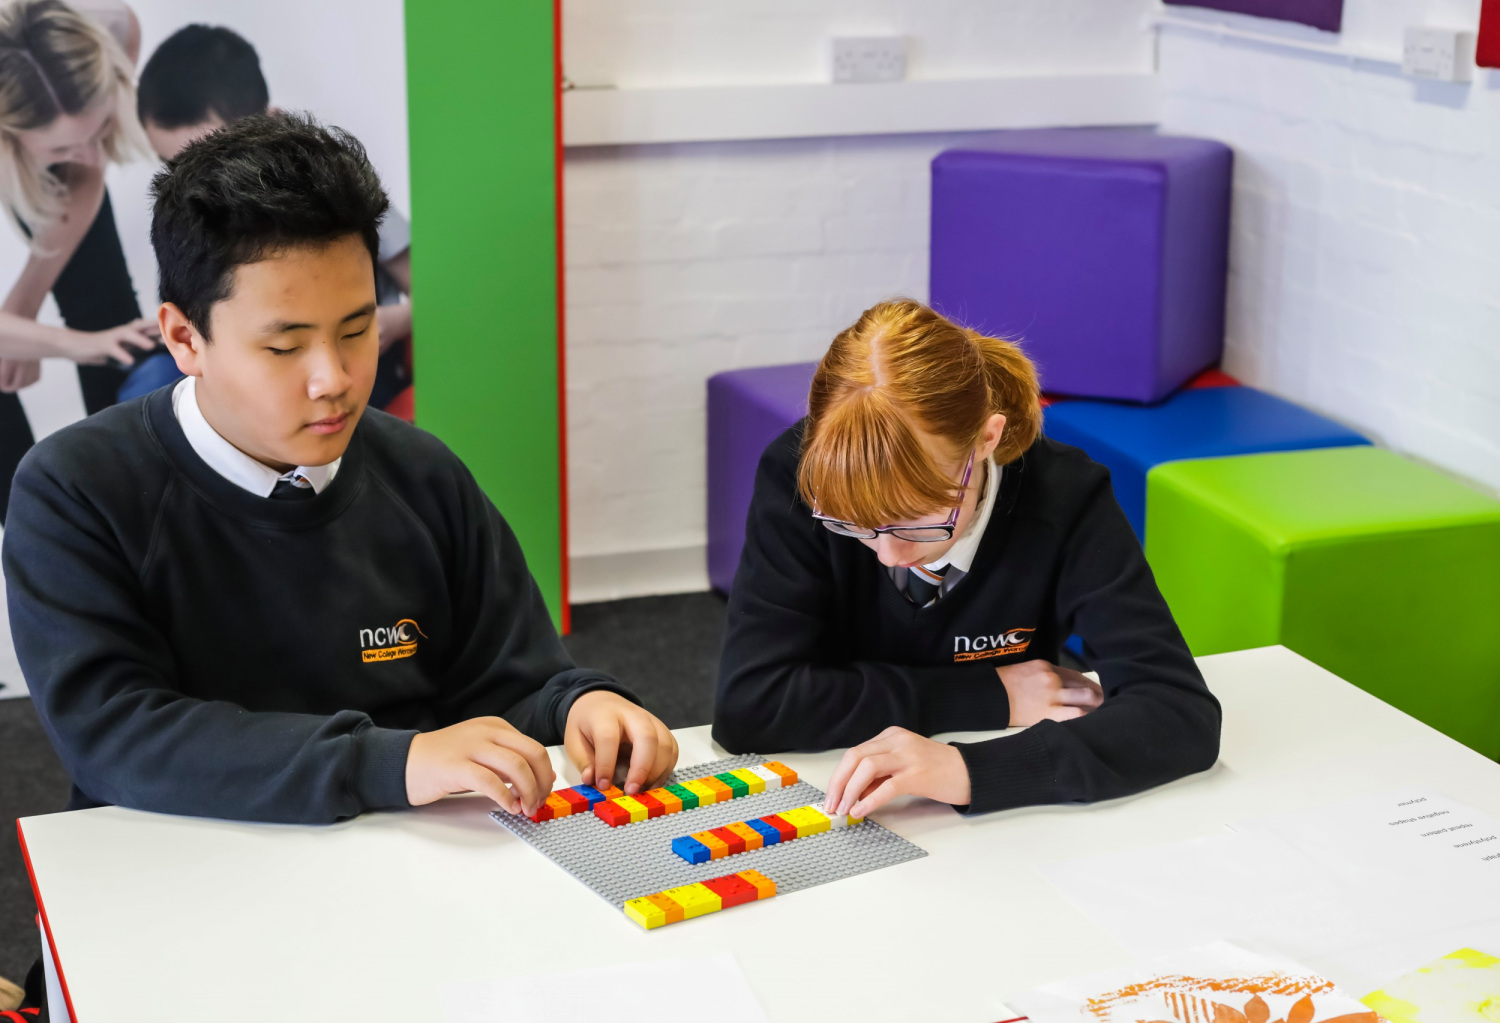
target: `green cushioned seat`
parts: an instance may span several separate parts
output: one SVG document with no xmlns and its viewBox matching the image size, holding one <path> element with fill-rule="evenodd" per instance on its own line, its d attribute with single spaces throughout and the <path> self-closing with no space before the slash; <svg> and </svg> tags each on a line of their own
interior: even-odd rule
<svg viewBox="0 0 1500 1023">
<path fill-rule="evenodd" d="M 1346 447 L 1165 463 L 1150 470 L 1147 483 L 1147 554 L 1156 578 L 1195 656 L 1280 643 L 1491 758 L 1500 758 L 1500 502 L 1436 471 L 1379 448 Z"/>
</svg>

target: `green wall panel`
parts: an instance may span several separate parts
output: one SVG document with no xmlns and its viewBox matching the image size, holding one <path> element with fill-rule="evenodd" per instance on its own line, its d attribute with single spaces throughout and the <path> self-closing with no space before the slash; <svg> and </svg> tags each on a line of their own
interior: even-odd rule
<svg viewBox="0 0 1500 1023">
<path fill-rule="evenodd" d="M 456 0 L 407 0 L 406 31 L 412 212 L 412 255 L 417 422 L 443 439 L 461 457 L 517 533 L 556 623 L 565 626 L 566 547 L 560 390 L 555 21 L 553 0 L 505 0 L 497 3 Z"/>
</svg>

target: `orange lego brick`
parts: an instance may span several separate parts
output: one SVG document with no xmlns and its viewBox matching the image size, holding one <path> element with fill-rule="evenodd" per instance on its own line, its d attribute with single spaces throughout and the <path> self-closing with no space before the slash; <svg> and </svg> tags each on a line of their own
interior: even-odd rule
<svg viewBox="0 0 1500 1023">
<path fill-rule="evenodd" d="M 594 786 L 606 799 L 613 799 L 621 797 L 625 795 L 623 791 L 612 785 L 605 787 Z"/>
<path fill-rule="evenodd" d="M 759 899 L 766 899 L 776 895 L 776 886 L 774 882 L 758 871 L 751 869 L 739 871 L 738 876 L 753 885 L 757 890 Z"/>
<path fill-rule="evenodd" d="M 685 916 L 683 907 L 663 892 L 644 897 L 649 901 L 661 909 L 665 916 L 665 923 L 674 923 L 683 920 Z"/>
<path fill-rule="evenodd" d="M 710 777 L 699 779 L 699 783 L 710 789 L 715 793 L 716 801 L 721 802 L 727 801 L 733 798 L 733 790 L 727 785 L 716 778 Z"/>
<path fill-rule="evenodd" d="M 710 849 L 711 859 L 723 858 L 729 854 L 729 848 L 727 843 L 717 836 L 710 832 L 702 832 L 690 836 Z"/>
<path fill-rule="evenodd" d="M 659 801 L 663 806 L 667 815 L 679 812 L 683 809 L 682 800 L 676 795 L 665 788 L 650 789 L 647 794 Z"/>
<path fill-rule="evenodd" d="M 725 826 L 725 830 L 731 831 L 744 840 L 744 847 L 746 851 L 758 849 L 764 845 L 764 836 L 753 828 L 743 822 L 735 822 Z"/>
<path fill-rule="evenodd" d="M 554 791 L 547 796 L 545 803 L 553 808 L 554 818 L 561 818 L 569 816 L 575 811 L 573 804 L 559 793 Z"/>
<path fill-rule="evenodd" d="M 773 771 L 782 777 L 782 787 L 788 787 L 797 783 L 798 779 L 797 773 L 785 765 L 779 762 L 773 761 L 767 762 L 762 766 Z"/>
</svg>

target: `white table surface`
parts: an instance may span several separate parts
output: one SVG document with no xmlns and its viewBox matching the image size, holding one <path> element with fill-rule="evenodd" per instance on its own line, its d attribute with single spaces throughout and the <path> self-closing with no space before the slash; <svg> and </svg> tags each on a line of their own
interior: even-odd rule
<svg viewBox="0 0 1500 1023">
<path fill-rule="evenodd" d="M 1281 647 L 1203 657 L 1201 669 L 1225 710 L 1221 761 L 1212 770 L 1135 797 L 1096 805 L 1034 808 L 966 818 L 930 801 L 900 800 L 874 818 L 930 852 L 918 860 L 648 933 L 487 817 L 489 803 L 466 796 L 412 811 L 372 814 L 328 828 L 241 824 L 107 808 L 28 818 L 19 823 L 78 1023 L 316 1020 L 400 1021 L 437 1017 L 439 984 L 582 968 L 591 962 L 640 963 L 728 951 L 734 953 L 771 1019 L 949 1020 L 982 1023 L 1003 1018 L 1005 997 L 1041 984 L 1131 963 L 1134 957 L 1044 881 L 1036 868 L 1058 860 L 1220 834 L 1226 822 L 1410 784 L 1425 785 L 1500 817 L 1500 767 Z M 678 731 L 682 766 L 723 757 L 702 727 Z M 823 788 L 839 754 L 781 756 L 807 780 Z M 557 749 L 561 785 L 577 782 Z"/>
</svg>

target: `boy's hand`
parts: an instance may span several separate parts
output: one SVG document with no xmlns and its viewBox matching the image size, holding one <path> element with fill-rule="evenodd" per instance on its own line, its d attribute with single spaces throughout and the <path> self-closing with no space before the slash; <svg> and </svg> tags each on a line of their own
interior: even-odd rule
<svg viewBox="0 0 1500 1023">
<path fill-rule="evenodd" d="M 1081 673 L 1038 659 L 997 668 L 997 673 L 1006 690 L 1010 705 L 1010 727 L 1030 726 L 1044 719 L 1064 721 L 1080 717 L 1102 704 L 1103 694 L 1100 685 Z"/>
<path fill-rule="evenodd" d="M 482 717 L 430 732 L 420 733 L 412 740 L 406 765 L 407 800 L 414 806 L 433 802 L 448 794 L 473 791 L 489 797 L 508 812 L 533 814 L 552 789 L 554 774 L 546 749 L 499 717 Z"/>
<path fill-rule="evenodd" d="M 970 780 L 966 764 L 957 748 L 922 736 L 905 728 L 891 726 L 874 738 L 847 751 L 830 779 L 824 805 L 829 811 L 863 818 L 898 795 L 917 795 L 956 805 L 967 805 L 970 801 Z"/>
<path fill-rule="evenodd" d="M 612 692 L 595 690 L 578 697 L 569 709 L 563 746 L 575 766 L 579 768 L 583 785 L 612 785 L 618 758 L 628 757 L 629 769 L 622 789 L 629 795 L 661 784 L 675 765 L 679 751 L 675 738 L 662 722 L 639 706 Z"/>
</svg>

